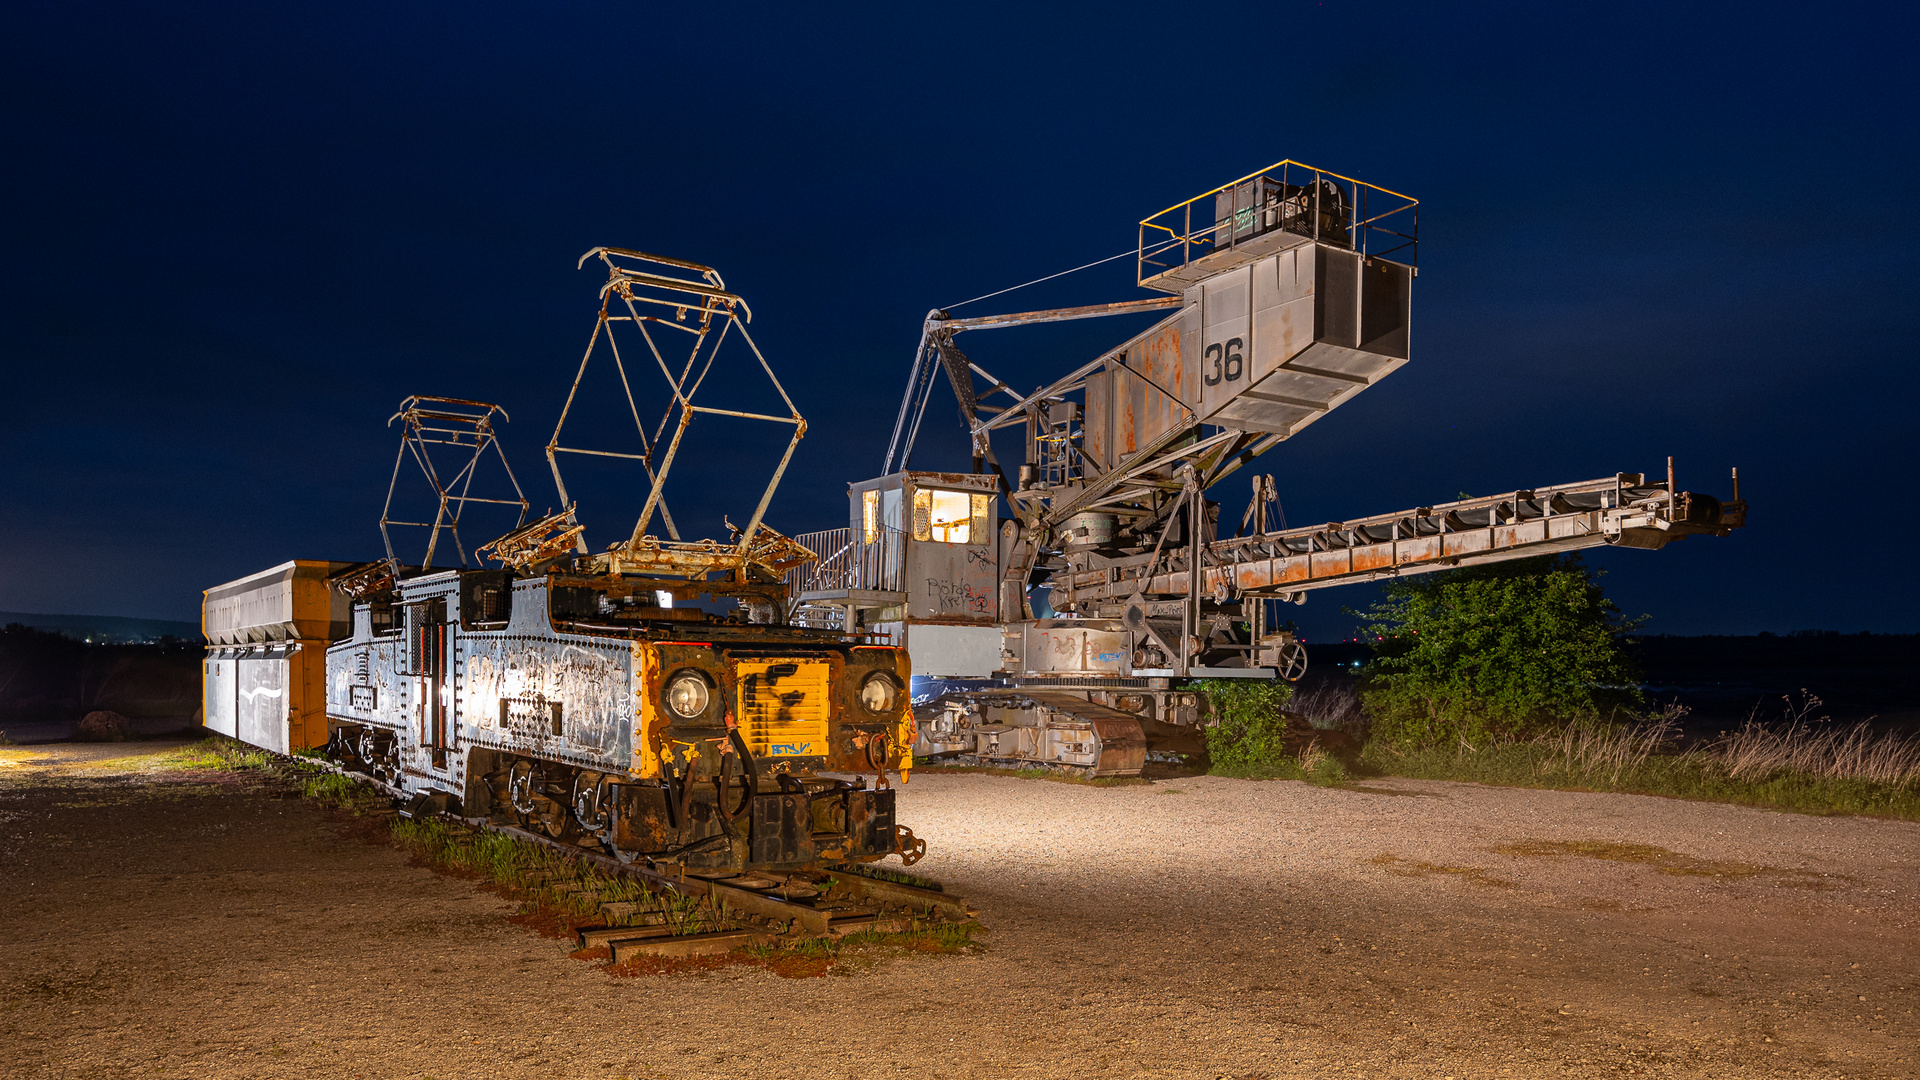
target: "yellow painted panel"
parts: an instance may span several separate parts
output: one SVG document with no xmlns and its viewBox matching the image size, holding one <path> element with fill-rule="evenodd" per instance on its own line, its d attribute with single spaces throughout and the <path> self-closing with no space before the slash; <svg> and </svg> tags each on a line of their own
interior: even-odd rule
<svg viewBox="0 0 1920 1080">
<path fill-rule="evenodd" d="M 742 661 L 737 665 L 738 695 L 736 718 L 740 732 L 755 757 L 820 756 L 827 754 L 828 723 L 832 713 L 831 664 L 824 660 L 773 660 Z"/>
</svg>

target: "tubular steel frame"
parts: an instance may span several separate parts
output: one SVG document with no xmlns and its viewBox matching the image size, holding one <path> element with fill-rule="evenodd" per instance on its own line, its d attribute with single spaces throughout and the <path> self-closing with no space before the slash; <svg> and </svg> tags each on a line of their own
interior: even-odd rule
<svg viewBox="0 0 1920 1080">
<path fill-rule="evenodd" d="M 379 525 L 390 566 L 402 565 L 395 550 L 391 526 L 430 528 L 422 569 L 431 569 L 442 529 L 450 533 L 463 567 L 469 564 L 459 533 L 460 518 L 468 503 L 518 506 L 520 513 L 516 528 L 525 521 L 529 506 L 492 429 L 494 415 L 509 421 L 506 411 L 497 405 L 464 399 L 416 395 L 405 398 L 387 424 L 402 421 L 402 437 Z M 437 497 L 436 516 L 432 522 L 401 521 L 391 516 L 402 464 L 410 452 Z M 471 490 L 482 457 L 491 446 L 516 494 L 514 499 L 475 496 Z M 449 480 L 443 481 L 429 449 L 437 444 L 471 451 Z"/>
<path fill-rule="evenodd" d="M 579 267 L 597 256 L 609 271 L 595 325 L 546 452 L 568 525 L 576 526 L 574 545 L 579 555 L 589 553 L 584 537 L 579 533 L 557 455 L 567 453 L 640 461 L 649 478 L 649 492 L 628 538 L 610 547 L 610 568 L 694 573 L 736 566 L 747 560 L 760 561 L 792 543 L 762 523 L 770 501 L 806 429 L 806 423 L 746 328 L 752 313 L 745 300 L 727 290 L 718 270 L 698 264 L 621 248 L 597 247 L 581 256 Z M 731 546 L 683 539 L 666 503 L 664 488 L 684 436 L 696 413 L 792 425 L 793 433 L 745 528 L 738 529 Z M 616 369 L 641 443 L 640 454 L 561 445 L 561 436 L 595 351 L 603 341 Z M 743 340 L 790 413 L 780 416 L 694 404 L 729 334 Z M 613 331 L 615 322 L 631 324 L 661 371 L 673 397 L 650 435 L 640 416 L 629 375 Z M 677 374 L 649 326 L 689 334 L 693 341 Z M 661 541 L 646 532 L 657 509 L 669 540 Z"/>
</svg>

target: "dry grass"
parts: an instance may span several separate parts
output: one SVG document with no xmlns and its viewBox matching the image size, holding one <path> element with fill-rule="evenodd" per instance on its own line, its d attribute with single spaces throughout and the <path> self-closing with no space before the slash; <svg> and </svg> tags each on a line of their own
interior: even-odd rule
<svg viewBox="0 0 1920 1080">
<path fill-rule="evenodd" d="M 1543 777 L 1558 773 L 1581 779 L 1595 779 L 1604 776 L 1608 784 L 1617 784 L 1621 778 L 1639 772 L 1653 756 L 1668 748 L 1678 734 L 1678 711 L 1670 711 L 1640 723 L 1624 725 L 1585 723 L 1570 724 L 1557 734 L 1539 736 L 1534 741 L 1543 751 L 1538 766 Z"/>
<path fill-rule="evenodd" d="M 1833 724 L 1828 717 L 1814 715 L 1824 702 L 1803 689 L 1800 701 L 1785 697 L 1785 723 L 1769 725 L 1760 721 L 1756 712 L 1741 728 L 1689 753 L 1735 780 L 1762 780 L 1785 774 L 1865 781 L 1897 788 L 1920 785 L 1920 738 L 1902 737 L 1894 733 L 1876 733 L 1868 722 L 1846 727 Z"/>
<path fill-rule="evenodd" d="M 1287 704 L 1287 710 L 1303 717 L 1316 729 L 1341 731 L 1359 740 L 1364 739 L 1369 724 L 1354 683 L 1349 680 L 1328 680 L 1318 681 L 1311 689 L 1297 692 Z"/>
<path fill-rule="evenodd" d="M 1310 776 L 1325 770 L 1334 759 L 1326 752 L 1317 739 L 1308 743 L 1298 754 L 1299 767 L 1302 772 Z"/>
<path fill-rule="evenodd" d="M 1415 778 L 1651 794 L 1739 803 L 1811 813 L 1856 813 L 1920 820 L 1920 739 L 1875 731 L 1868 725 L 1840 726 L 1817 714 L 1821 701 L 1803 691 L 1799 700 L 1787 699 L 1784 717 L 1768 724 L 1756 714 L 1739 730 L 1681 752 L 1677 747 L 1679 709 L 1630 724 L 1577 723 L 1536 739 L 1483 746 L 1397 748 L 1377 742 L 1368 744 L 1362 761 L 1381 772 Z"/>
</svg>

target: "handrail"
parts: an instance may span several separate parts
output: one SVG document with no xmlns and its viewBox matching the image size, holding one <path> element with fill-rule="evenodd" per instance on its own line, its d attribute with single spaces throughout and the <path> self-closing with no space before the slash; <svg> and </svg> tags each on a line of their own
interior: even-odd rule
<svg viewBox="0 0 1920 1080">
<path fill-rule="evenodd" d="M 799 534 L 794 539 L 819 556 L 789 570 L 786 579 L 791 595 L 797 600 L 802 593 L 865 591 L 899 592 L 905 536 L 901 531 L 883 526 L 872 542 L 856 539 L 850 527 Z"/>
<path fill-rule="evenodd" d="M 1409 264 L 1417 264 L 1418 199 L 1399 192 L 1288 158 L 1172 205 L 1139 221 L 1136 257 L 1136 283 L 1177 293 L 1193 282 L 1191 276 L 1177 273 L 1197 260 L 1279 231 L 1349 248 L 1366 257 L 1378 257 L 1412 247 Z M 1194 205 L 1210 198 L 1226 199 L 1231 191 L 1234 211 L 1223 219 L 1219 201 L 1195 222 Z M 1238 189 L 1251 183 L 1257 185 L 1250 205 L 1241 209 Z M 1183 215 L 1178 229 L 1157 219 L 1178 213 Z M 1148 242 L 1147 231 L 1165 232 L 1170 239 Z M 1395 204 L 1377 212 L 1371 204 L 1383 199 Z M 1147 285 L 1171 275 L 1172 287 Z M 1383 251 L 1373 251 L 1375 237 L 1387 241 Z M 1259 221 L 1260 208 L 1279 217 Z M 1179 256 L 1161 258 L 1178 246 Z M 1300 184 L 1293 183 L 1293 176 L 1304 177 Z"/>
<path fill-rule="evenodd" d="M 1320 175 L 1329 176 L 1416 203 L 1417 199 L 1358 179 L 1318 168 L 1292 159 L 1283 159 L 1278 162 L 1169 207 L 1142 220 L 1139 224 L 1146 225 L 1154 219 L 1172 211 L 1250 180 L 1255 179 L 1288 165 L 1297 166 Z"/>
</svg>

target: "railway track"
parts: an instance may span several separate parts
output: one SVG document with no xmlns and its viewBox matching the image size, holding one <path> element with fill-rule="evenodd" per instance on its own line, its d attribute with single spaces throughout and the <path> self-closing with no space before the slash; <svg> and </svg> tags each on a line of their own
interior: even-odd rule
<svg viewBox="0 0 1920 1080">
<path fill-rule="evenodd" d="M 603 900 L 597 907 L 610 925 L 579 926 L 574 933 L 582 949 L 606 947 L 615 963 L 640 956 L 681 957 L 724 954 L 740 947 L 835 939 L 863 931 L 894 933 L 976 921 L 978 911 L 961 898 L 936 889 L 882 879 L 855 866 L 839 865 L 779 876 L 690 870 L 676 864 L 627 862 L 525 828 L 436 811 L 375 776 L 326 758 L 270 755 L 283 762 L 322 770 L 366 785 L 392 799 L 397 816 L 440 820 L 458 828 L 502 834 L 552 853 L 572 873 L 542 874 L 536 886 L 575 895 L 590 889 L 591 874 L 633 880 L 651 892 L 706 906 L 700 919 L 674 918 L 665 904 L 649 912 L 646 905 L 619 898 Z M 704 928 L 687 932 L 688 923 Z"/>
</svg>

